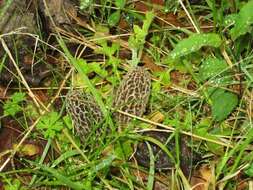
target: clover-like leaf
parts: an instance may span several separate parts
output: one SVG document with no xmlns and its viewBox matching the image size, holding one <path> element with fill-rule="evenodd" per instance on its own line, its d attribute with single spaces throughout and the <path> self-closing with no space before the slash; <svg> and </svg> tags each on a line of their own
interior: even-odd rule
<svg viewBox="0 0 253 190">
<path fill-rule="evenodd" d="M 60 132 L 63 128 L 63 122 L 59 120 L 60 118 L 59 114 L 56 112 L 51 112 L 43 116 L 39 122 L 36 127 L 39 129 L 43 130 L 43 135 L 44 133 L 45 138 L 54 138 L 56 134 Z"/>
<path fill-rule="evenodd" d="M 21 111 L 22 111 L 22 107 L 18 104 L 21 104 L 19 103 L 25 100 L 25 93 L 19 92 L 17 92 L 13 94 L 8 101 L 6 101 L 3 107 L 4 109 L 4 116 L 13 116 L 17 113 Z"/>
</svg>

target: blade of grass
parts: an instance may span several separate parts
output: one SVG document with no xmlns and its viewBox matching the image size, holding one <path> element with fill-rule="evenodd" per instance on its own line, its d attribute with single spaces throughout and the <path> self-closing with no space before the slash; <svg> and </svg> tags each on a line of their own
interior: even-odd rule
<svg viewBox="0 0 253 190">
<path fill-rule="evenodd" d="M 48 140 L 45 148 L 39 161 L 39 164 L 42 164 L 43 163 L 48 152 L 52 142 L 52 140 L 50 137 Z M 30 182 L 29 186 L 32 186 L 35 181 L 37 177 L 36 173 L 32 178 L 32 180 Z"/>
<path fill-rule="evenodd" d="M 153 152 L 151 147 L 149 143 L 147 142 L 146 142 L 149 152 L 150 162 L 149 175 L 148 177 L 147 190 L 152 190 L 154 185 L 154 181 L 155 167 L 155 160 Z"/>
<path fill-rule="evenodd" d="M 79 190 L 83 190 L 83 184 L 82 184 L 79 182 L 75 182 L 70 179 L 66 176 L 62 174 L 55 169 L 49 167 L 45 165 L 39 164 L 33 162 L 29 162 L 32 163 L 34 165 L 35 165 L 42 170 L 47 172 L 51 174 L 63 184 L 64 184 L 69 187 L 73 189 Z"/>
<path fill-rule="evenodd" d="M 64 153 L 53 162 L 52 167 L 56 167 L 58 165 L 63 161 L 69 158 L 70 157 L 80 154 L 81 153 L 77 150 L 71 150 L 69 151 L 68 151 Z"/>
<path fill-rule="evenodd" d="M 232 168 L 229 173 L 229 174 L 233 173 L 236 168 L 238 165 L 243 153 L 248 145 L 252 142 L 253 138 L 253 128 L 251 128 L 246 136 L 246 139 L 242 139 L 236 144 L 234 148 L 233 148 L 228 152 L 225 155 L 218 166 L 217 169 L 216 179 L 218 179 L 226 165 L 228 160 L 237 152 L 239 151 L 239 153 L 236 157 L 236 159 Z"/>
</svg>

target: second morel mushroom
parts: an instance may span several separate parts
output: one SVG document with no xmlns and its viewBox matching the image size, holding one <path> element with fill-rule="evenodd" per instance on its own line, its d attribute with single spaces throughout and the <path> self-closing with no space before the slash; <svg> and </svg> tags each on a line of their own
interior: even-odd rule
<svg viewBox="0 0 253 190">
<path fill-rule="evenodd" d="M 73 121 L 75 129 L 78 135 L 83 142 L 91 130 L 92 132 L 92 127 L 101 122 L 103 118 L 103 115 L 99 107 L 96 103 L 93 97 L 89 94 L 82 92 L 84 91 L 78 90 L 72 90 L 67 94 L 66 99 L 66 108 L 68 113 L 71 117 Z"/>
<path fill-rule="evenodd" d="M 113 107 L 117 110 L 121 110 L 121 111 L 141 117 L 144 113 L 145 112 L 148 101 L 150 94 L 151 83 L 151 79 L 149 74 L 144 68 L 140 67 L 135 67 L 126 74 L 116 92 L 115 97 L 113 103 Z M 130 122 L 132 118 L 126 115 L 122 114 L 118 112 L 115 112 L 114 115 L 115 120 L 121 125 L 124 125 Z"/>
</svg>

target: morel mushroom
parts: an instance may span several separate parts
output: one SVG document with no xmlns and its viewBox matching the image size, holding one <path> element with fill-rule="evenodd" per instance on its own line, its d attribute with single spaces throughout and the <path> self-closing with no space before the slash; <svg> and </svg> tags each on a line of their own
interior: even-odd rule
<svg viewBox="0 0 253 190">
<path fill-rule="evenodd" d="M 113 104 L 113 107 L 118 110 L 141 117 L 144 113 L 145 112 L 148 101 L 150 94 L 151 83 L 151 79 L 149 74 L 144 68 L 140 67 L 135 67 L 126 74 L 121 83 L 118 89 L 117 89 Z M 132 118 L 126 115 L 122 114 L 118 112 L 115 112 L 114 115 L 115 120 L 121 125 L 124 125 L 130 122 Z"/>
<path fill-rule="evenodd" d="M 78 135 L 82 141 L 86 139 L 83 139 L 92 131 L 92 127 L 101 122 L 103 118 L 103 115 L 99 107 L 92 96 L 80 90 L 72 90 L 67 94 L 66 99 L 66 108 L 68 113 L 71 117 L 74 123 L 74 127 Z"/>
</svg>

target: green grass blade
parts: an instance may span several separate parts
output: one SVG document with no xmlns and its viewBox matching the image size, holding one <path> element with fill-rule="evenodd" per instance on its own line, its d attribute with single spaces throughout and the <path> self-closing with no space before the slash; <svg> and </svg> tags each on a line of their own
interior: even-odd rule
<svg viewBox="0 0 253 190">
<path fill-rule="evenodd" d="M 147 190 L 152 190 L 154 185 L 154 181 L 155 169 L 155 160 L 153 152 L 151 147 L 149 143 L 146 143 L 149 151 L 150 161 L 150 166 L 148 180 L 147 186 Z"/>
<path fill-rule="evenodd" d="M 61 173 L 55 169 L 47 166 L 46 165 L 38 164 L 37 164 L 33 162 L 33 164 L 40 168 L 42 170 L 47 172 L 51 174 L 58 180 L 62 183 L 61 184 L 65 185 L 73 189 L 79 190 L 83 190 L 84 189 L 83 187 L 84 185 L 79 182 L 75 182 L 70 179 L 66 176 Z"/>
</svg>

